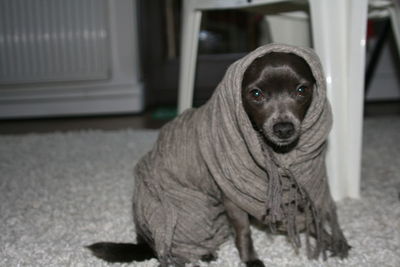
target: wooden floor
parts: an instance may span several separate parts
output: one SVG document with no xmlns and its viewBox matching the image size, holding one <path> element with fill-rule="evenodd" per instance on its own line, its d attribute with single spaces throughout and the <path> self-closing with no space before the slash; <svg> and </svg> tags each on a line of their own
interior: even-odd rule
<svg viewBox="0 0 400 267">
<path fill-rule="evenodd" d="M 102 116 L 83 117 L 61 118 L 33 119 L 7 120 L 0 120 L 0 134 L 20 134 L 39 133 L 60 132 L 86 130 L 91 129 L 114 130 L 131 128 L 129 129 L 158 129 L 170 120 L 168 119 L 157 119 L 154 115 L 154 111 L 150 111 L 142 114 L 134 115 L 124 115 Z M 365 106 L 365 117 L 378 116 L 384 116 L 391 115 L 400 116 L 400 101 L 390 102 L 368 103 Z"/>
</svg>

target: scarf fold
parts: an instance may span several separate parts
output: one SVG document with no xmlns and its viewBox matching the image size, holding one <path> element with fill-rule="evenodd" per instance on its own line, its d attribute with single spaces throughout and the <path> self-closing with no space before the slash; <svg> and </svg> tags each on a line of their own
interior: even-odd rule
<svg viewBox="0 0 400 267">
<path fill-rule="evenodd" d="M 156 251 L 163 264 L 195 261 L 205 254 L 214 253 L 218 247 L 231 233 L 221 200 L 223 194 L 248 213 L 269 225 L 272 230 L 287 232 L 290 241 L 297 250 L 301 245 L 299 233 L 305 231 L 308 258 L 318 258 L 321 253 L 325 259 L 330 237 L 339 227 L 332 213 L 334 203 L 329 192 L 326 174 L 325 163 L 326 140 L 332 124 L 332 116 L 330 106 L 326 98 L 325 78 L 317 55 L 310 49 L 277 44 L 271 44 L 259 48 L 231 65 L 209 101 L 200 108 L 188 110 L 161 129 L 159 138 L 155 146 L 137 165 L 135 171 L 134 213 L 136 225 L 140 233 L 153 242 Z M 241 96 L 241 86 L 244 72 L 255 59 L 270 52 L 293 53 L 303 58 L 309 65 L 316 81 L 311 104 L 301 126 L 301 135 L 297 146 L 289 153 L 277 154 L 263 142 L 259 132 L 254 129 L 243 107 Z M 330 231 L 326 231 L 327 226 L 330 226 Z M 311 236 L 315 237 L 312 243 Z"/>
</svg>

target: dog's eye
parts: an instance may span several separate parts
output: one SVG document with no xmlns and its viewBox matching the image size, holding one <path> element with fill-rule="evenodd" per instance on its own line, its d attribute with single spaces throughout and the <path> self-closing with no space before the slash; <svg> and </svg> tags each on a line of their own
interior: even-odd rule
<svg viewBox="0 0 400 267">
<path fill-rule="evenodd" d="M 260 89 L 256 88 L 255 88 L 250 91 L 250 95 L 256 100 L 259 101 L 263 99 L 264 97 L 263 93 Z"/>
<path fill-rule="evenodd" d="M 299 86 L 298 88 L 297 86 L 296 92 L 298 96 L 304 96 L 306 94 L 307 88 L 306 86 Z"/>
</svg>

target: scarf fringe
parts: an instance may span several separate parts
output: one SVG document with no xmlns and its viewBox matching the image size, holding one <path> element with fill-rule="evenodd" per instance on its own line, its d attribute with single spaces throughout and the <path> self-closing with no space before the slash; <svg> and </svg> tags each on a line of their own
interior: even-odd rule
<svg viewBox="0 0 400 267">
<path fill-rule="evenodd" d="M 325 220 L 322 215 L 315 206 L 307 191 L 303 189 L 295 178 L 294 174 L 287 168 L 281 166 L 272 155 L 269 154 L 266 149 L 263 149 L 264 153 L 268 153 L 267 158 L 271 159 L 281 172 L 278 171 L 274 173 L 269 172 L 269 176 L 265 214 L 262 220 L 268 220 L 268 225 L 272 233 L 277 233 L 277 224 L 281 224 L 286 220 L 285 226 L 288 236 L 290 242 L 297 253 L 301 247 L 300 230 L 298 226 L 297 216 L 300 212 L 299 209 L 302 209 L 305 217 L 305 227 L 306 243 L 307 257 L 310 259 L 318 259 L 321 254 L 325 261 L 327 258 L 326 251 L 328 250 L 327 245 L 323 238 L 323 234 L 327 234 L 323 229 Z M 285 188 L 285 190 L 289 190 L 288 195 L 288 199 L 284 204 L 282 179 L 288 179 L 289 189 Z M 310 239 L 313 236 L 315 240 L 315 245 L 313 246 Z"/>
</svg>

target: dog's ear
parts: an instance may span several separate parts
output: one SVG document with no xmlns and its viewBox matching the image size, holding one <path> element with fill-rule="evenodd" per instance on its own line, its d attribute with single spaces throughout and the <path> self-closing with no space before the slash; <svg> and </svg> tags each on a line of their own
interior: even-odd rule
<svg viewBox="0 0 400 267">
<path fill-rule="evenodd" d="M 300 56 L 293 53 L 288 53 L 286 59 L 287 63 L 289 63 L 298 74 L 300 76 L 312 83 L 314 84 L 316 81 L 310 65 L 309 64 L 305 59 Z"/>
<path fill-rule="evenodd" d="M 242 90 L 246 88 L 250 83 L 250 82 L 255 80 L 256 78 L 260 76 L 260 74 L 264 67 L 266 63 L 268 54 L 266 54 L 262 56 L 255 59 L 248 67 L 245 71 L 242 80 Z"/>
</svg>

